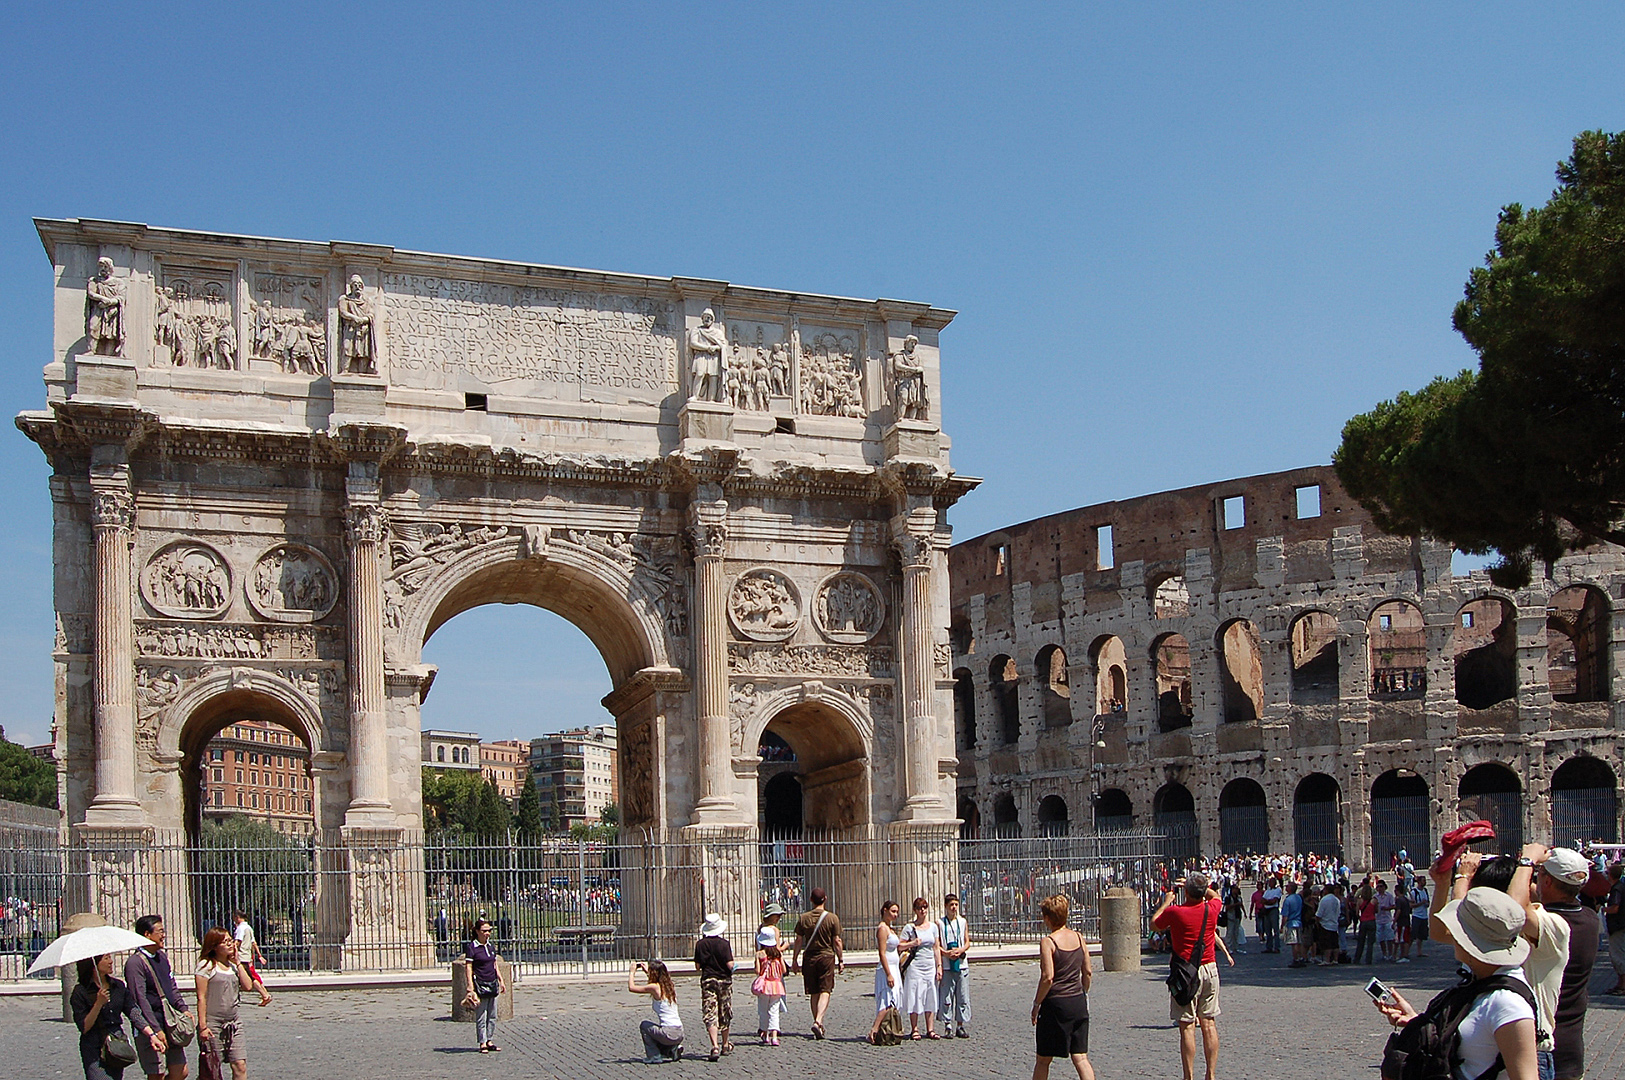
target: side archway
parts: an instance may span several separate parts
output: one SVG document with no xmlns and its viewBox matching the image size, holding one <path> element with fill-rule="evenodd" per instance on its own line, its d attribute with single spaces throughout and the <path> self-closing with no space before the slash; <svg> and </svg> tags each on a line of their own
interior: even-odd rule
<svg viewBox="0 0 1625 1080">
<path fill-rule="evenodd" d="M 1371 847 L 1371 866 L 1388 867 L 1390 855 L 1404 850 L 1416 863 L 1433 850 L 1430 816 L 1430 792 L 1426 780 L 1412 770 L 1391 769 L 1381 774 L 1372 784 L 1369 803 Z"/>
<path fill-rule="evenodd" d="M 1153 824 L 1164 836 L 1164 852 L 1169 859 L 1184 859 L 1196 857 L 1200 850 L 1199 828 L 1193 795 L 1184 785 L 1177 782 L 1169 782 L 1158 790 L 1153 799 Z"/>
<path fill-rule="evenodd" d="M 1037 810 L 1037 823 L 1039 836 L 1065 836 L 1069 830 L 1069 810 L 1065 801 L 1061 796 L 1052 794 L 1041 800 Z"/>
<path fill-rule="evenodd" d="M 1128 831 L 1134 827 L 1134 814 L 1132 801 L 1125 791 L 1117 788 L 1103 790 L 1096 799 L 1094 807 L 1095 827 L 1098 832 Z"/>
<path fill-rule="evenodd" d="M 1292 667 L 1291 700 L 1294 705 L 1334 704 L 1338 701 L 1340 685 L 1339 656 L 1339 634 L 1337 620 L 1324 611 L 1313 610 L 1301 613 L 1293 621 L 1289 629 L 1290 662 Z"/>
</svg>

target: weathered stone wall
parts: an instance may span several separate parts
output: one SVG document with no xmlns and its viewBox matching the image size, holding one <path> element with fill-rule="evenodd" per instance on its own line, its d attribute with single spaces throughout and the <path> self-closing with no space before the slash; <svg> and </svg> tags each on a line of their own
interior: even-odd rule
<svg viewBox="0 0 1625 1080">
<path fill-rule="evenodd" d="M 1107 827 L 1175 821 L 1188 791 L 1204 852 L 1258 838 L 1242 820 L 1260 788 L 1271 849 L 1324 845 L 1324 803 L 1295 812 L 1300 793 L 1318 799 L 1313 773 L 1332 778 L 1342 847 L 1350 861 L 1385 860 L 1402 802 L 1381 801 L 1373 836 L 1373 785 L 1381 799 L 1426 783 L 1428 843 L 1465 815 L 1482 816 L 1484 778 L 1506 784 L 1499 770 L 1463 776 L 1482 763 L 1506 766 L 1517 789 L 1501 797 L 1526 837 L 1552 838 L 1555 771 L 1581 757 L 1556 784 L 1609 820 L 1593 831 L 1617 836 L 1625 628 L 1608 614 L 1625 594 L 1625 553 L 1608 546 L 1577 553 L 1555 564 L 1551 578 L 1512 593 L 1495 588 L 1483 572 L 1453 578 L 1447 546 L 1382 534 L 1323 466 L 1105 503 L 1027 522 L 954 545 L 950 552 L 960 816 L 976 827 L 1090 830 L 1100 804 Z M 1064 685 L 1053 676 L 1055 646 L 1066 652 Z M 1576 664 L 1597 689 L 1576 695 Z M 1111 526 L 1111 551 L 1102 556 L 1099 527 Z M 1006 717 L 1019 721 L 1019 738 L 1006 740 Z M 1015 715 L 1000 714 L 1001 697 L 1015 703 Z M 1071 722 L 1054 723 L 1057 698 Z"/>
</svg>

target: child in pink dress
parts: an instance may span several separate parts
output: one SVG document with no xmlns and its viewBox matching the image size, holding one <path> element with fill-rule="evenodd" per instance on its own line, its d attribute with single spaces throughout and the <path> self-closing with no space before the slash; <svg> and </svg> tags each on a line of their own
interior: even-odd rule
<svg viewBox="0 0 1625 1080">
<path fill-rule="evenodd" d="M 762 1045 L 778 1046 L 781 1020 L 785 1007 L 786 988 L 783 981 L 786 967 L 781 951 L 777 944 L 767 944 L 758 951 L 757 976 L 752 985 L 752 991 L 756 998 Z"/>
</svg>

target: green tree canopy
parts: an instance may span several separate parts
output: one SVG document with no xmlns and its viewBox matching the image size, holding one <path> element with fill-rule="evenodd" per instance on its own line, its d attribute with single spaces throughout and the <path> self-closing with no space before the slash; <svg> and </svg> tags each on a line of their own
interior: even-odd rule
<svg viewBox="0 0 1625 1080">
<path fill-rule="evenodd" d="M 0 737 L 0 799 L 57 809 L 57 772 L 53 763 L 34 757 L 22 746 Z"/>
<path fill-rule="evenodd" d="M 1533 565 L 1600 541 L 1625 544 L 1625 196 L 1625 135 L 1592 131 L 1575 137 L 1572 156 L 1557 167 L 1558 187 L 1543 208 L 1503 207 L 1485 266 L 1474 269 L 1453 318 L 1455 327 L 1480 356 L 1480 367 L 1399 396 L 1349 420 L 1333 461 L 1343 485 L 1387 531 L 1403 535 L 1429 534 L 1467 553 L 1501 555 L 1491 575 L 1504 586 L 1527 583 Z"/>
<path fill-rule="evenodd" d="M 533 775 L 527 768 L 524 783 L 515 807 L 514 824 L 517 831 L 526 836 L 536 836 L 542 833 L 544 824 L 541 803 Z"/>
</svg>

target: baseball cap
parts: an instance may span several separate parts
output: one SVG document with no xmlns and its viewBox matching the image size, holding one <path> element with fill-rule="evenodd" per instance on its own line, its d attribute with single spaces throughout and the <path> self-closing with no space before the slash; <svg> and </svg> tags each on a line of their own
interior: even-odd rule
<svg viewBox="0 0 1625 1080">
<path fill-rule="evenodd" d="M 1576 886 L 1583 885 L 1588 881 L 1591 870 L 1590 864 L 1578 852 L 1568 848 L 1559 847 L 1552 849 L 1541 867 L 1553 877 L 1567 884 Z"/>
</svg>

